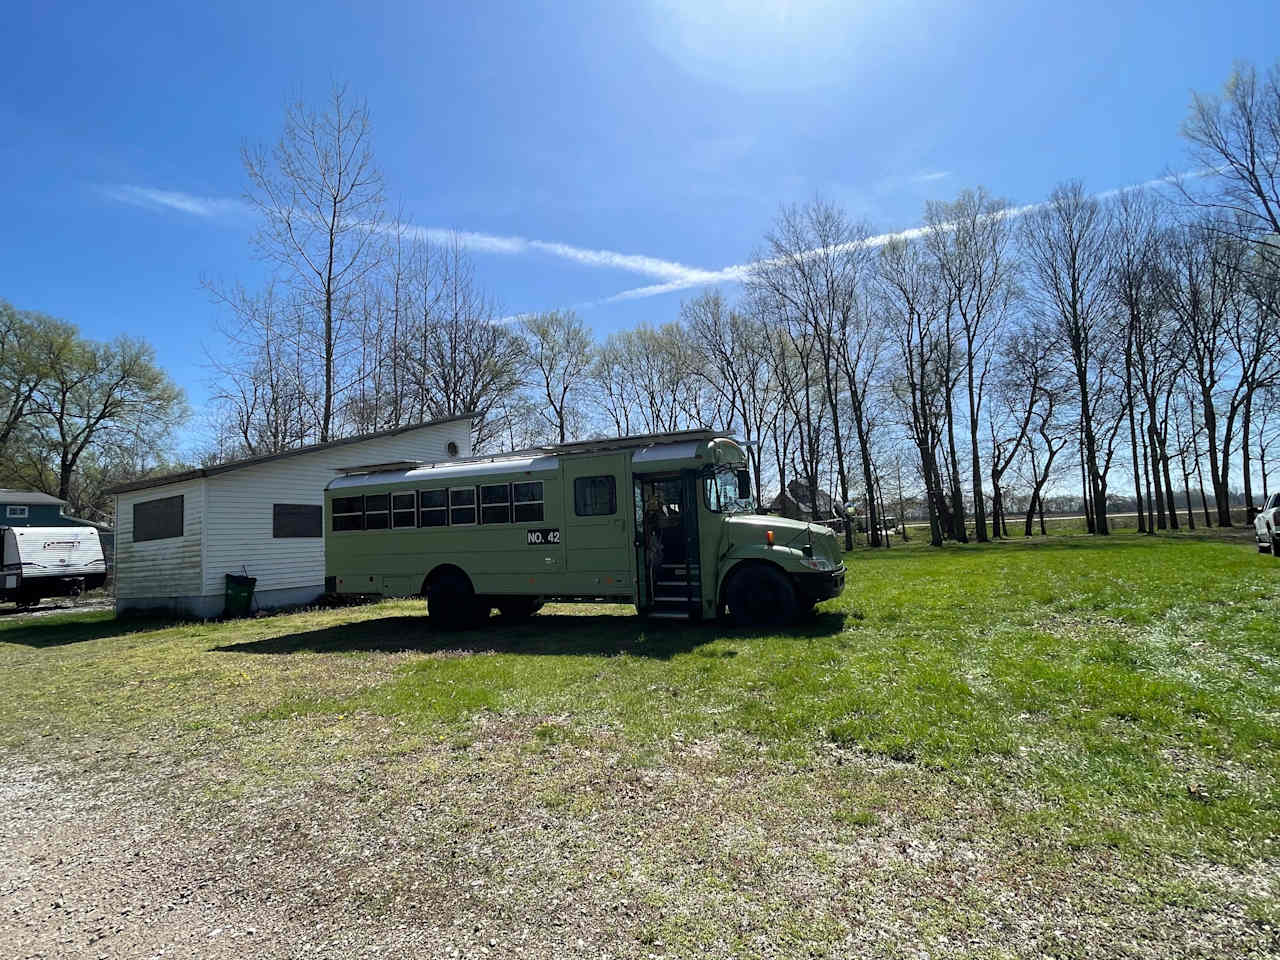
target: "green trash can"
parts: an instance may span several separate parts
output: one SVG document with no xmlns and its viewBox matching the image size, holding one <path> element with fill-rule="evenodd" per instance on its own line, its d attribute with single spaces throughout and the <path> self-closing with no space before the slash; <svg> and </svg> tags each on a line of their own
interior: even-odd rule
<svg viewBox="0 0 1280 960">
<path fill-rule="evenodd" d="M 225 576 L 225 598 L 224 617 L 241 617 L 248 616 L 251 611 L 256 582 L 256 578 L 247 576 L 229 574 Z"/>
</svg>

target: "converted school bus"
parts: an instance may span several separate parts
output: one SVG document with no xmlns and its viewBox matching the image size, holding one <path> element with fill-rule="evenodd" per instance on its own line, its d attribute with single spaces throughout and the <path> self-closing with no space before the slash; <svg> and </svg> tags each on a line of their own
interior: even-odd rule
<svg viewBox="0 0 1280 960">
<path fill-rule="evenodd" d="M 325 501 L 326 589 L 339 594 L 425 595 L 431 617 L 449 626 L 474 625 L 496 608 L 506 617 L 528 616 L 546 600 L 631 602 L 644 615 L 673 619 L 703 619 L 730 612 L 738 622 L 777 624 L 843 589 L 845 571 L 833 533 L 822 526 L 755 514 L 743 449 L 726 434 L 702 430 L 565 444 L 445 463 L 383 464 L 351 468 L 327 486 Z"/>
</svg>

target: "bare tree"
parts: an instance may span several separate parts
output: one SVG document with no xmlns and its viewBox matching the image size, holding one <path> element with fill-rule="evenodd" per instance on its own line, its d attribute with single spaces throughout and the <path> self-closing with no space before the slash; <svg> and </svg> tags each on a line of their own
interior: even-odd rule
<svg viewBox="0 0 1280 960">
<path fill-rule="evenodd" d="M 817 199 L 802 208 L 783 209 L 766 239 L 766 253 L 754 261 L 747 283 L 755 299 L 783 325 L 821 393 L 830 425 L 841 502 L 849 502 L 849 483 L 841 407 L 845 390 L 849 390 L 862 462 L 863 484 L 869 493 L 875 492 L 866 409 L 866 386 L 875 363 L 874 330 L 867 323 L 867 315 L 859 299 L 871 255 L 866 225 L 851 222 L 840 209 Z M 868 495 L 868 517 L 874 543 L 879 543 L 875 496 Z M 815 414 L 805 392 L 800 394 L 805 400 L 806 431 L 812 436 Z M 814 470 L 808 481 L 817 490 L 817 462 L 806 456 Z M 852 532 L 846 529 L 846 549 L 852 548 Z"/>
<path fill-rule="evenodd" d="M 1202 167 L 1215 173 L 1207 191 L 1194 192 L 1187 182 L 1179 182 L 1184 196 L 1194 204 L 1209 208 L 1213 215 L 1206 219 L 1212 230 L 1228 236 L 1258 243 L 1265 259 L 1274 264 L 1280 256 L 1280 63 L 1272 66 L 1261 78 L 1253 64 L 1237 63 L 1221 94 L 1193 94 L 1189 113 L 1181 131 Z"/>
<path fill-rule="evenodd" d="M 545 406 L 538 406 L 538 415 L 547 422 L 561 444 L 567 441 L 571 423 L 579 418 L 575 403 L 583 388 L 594 357 L 591 334 L 573 311 L 552 311 L 523 319 L 520 325 L 524 362 L 534 382 L 534 387 L 545 400 Z"/>
<path fill-rule="evenodd" d="M 351 101 L 344 86 L 335 85 L 324 110 L 318 113 L 299 101 L 287 107 L 283 133 L 274 148 L 244 146 L 241 156 L 250 185 L 246 197 L 264 219 L 254 243 L 262 256 L 282 270 L 308 309 L 308 329 L 322 368 L 319 441 L 329 441 L 333 428 L 339 343 L 341 338 L 342 313 L 353 290 L 380 261 L 383 209 L 383 183 L 372 156 L 368 105 Z"/>
<path fill-rule="evenodd" d="M 1079 408 L 1084 463 L 1094 531 L 1100 534 L 1109 533 L 1097 430 L 1094 418 L 1096 403 L 1090 389 L 1101 380 L 1101 358 L 1112 309 L 1107 257 L 1109 237 L 1107 218 L 1098 201 L 1085 192 L 1082 182 L 1072 181 L 1055 188 L 1048 202 L 1023 217 L 1023 242 L 1040 310 L 1053 324 L 1056 336 L 1071 359 Z"/>
<path fill-rule="evenodd" d="M 762 436 L 776 416 L 778 397 L 773 371 L 773 348 L 763 321 L 747 312 L 730 309 L 718 290 L 709 290 L 681 306 L 681 318 L 687 329 L 697 355 L 696 372 L 723 404 L 727 417 L 719 426 L 729 429 L 738 428 L 747 445 L 747 453 L 757 495 L 762 492 Z"/>
<path fill-rule="evenodd" d="M 886 244 L 881 253 L 878 274 L 882 309 L 895 346 L 900 374 L 891 384 L 891 391 L 906 414 L 906 427 L 918 454 L 930 527 L 931 545 L 942 547 L 944 531 L 949 531 L 948 504 L 937 460 L 937 450 L 941 440 L 937 359 L 939 347 L 939 318 L 944 298 L 933 265 L 925 260 L 918 246 L 901 239 Z"/>
<path fill-rule="evenodd" d="M 500 322 L 496 304 L 476 285 L 473 265 L 456 239 L 442 247 L 436 258 L 436 269 L 422 281 L 439 285 L 434 289 L 427 289 L 417 304 L 418 318 L 417 343 L 412 360 L 415 381 L 422 386 L 421 407 L 425 419 L 469 413 L 473 415 L 473 447 L 483 450 L 499 429 L 497 410 L 518 388 L 522 380 L 523 349 L 515 332 Z"/>
<path fill-rule="evenodd" d="M 979 435 L 985 381 L 990 365 L 992 345 L 997 340 L 1015 292 L 1016 260 L 1010 250 L 1013 227 L 1007 215 L 1008 203 L 979 190 L 965 191 L 952 203 L 928 203 L 925 215 L 925 243 L 937 263 L 939 275 L 955 307 L 963 342 L 976 537 L 981 543 L 987 540 Z"/>
</svg>

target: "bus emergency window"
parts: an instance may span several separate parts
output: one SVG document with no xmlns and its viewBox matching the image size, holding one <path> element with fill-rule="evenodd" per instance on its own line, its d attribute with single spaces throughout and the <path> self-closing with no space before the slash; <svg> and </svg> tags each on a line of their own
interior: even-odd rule
<svg viewBox="0 0 1280 960">
<path fill-rule="evenodd" d="M 364 529 L 363 500 L 362 496 L 334 498 L 332 502 L 332 528 L 335 532 L 359 530 Z"/>
<path fill-rule="evenodd" d="M 616 512 L 616 492 L 615 477 L 607 476 L 581 477 L 575 478 L 574 487 L 575 515 L 580 516 L 595 516 L 610 515 Z"/>
<path fill-rule="evenodd" d="M 389 494 L 380 494 L 378 495 L 366 495 L 364 499 L 365 517 L 365 530 L 371 530 L 389 529 Z"/>
<path fill-rule="evenodd" d="M 476 492 L 474 486 L 464 488 L 450 488 L 449 492 L 450 510 L 450 525 L 474 525 L 476 521 Z"/>
<path fill-rule="evenodd" d="M 514 506 L 514 523 L 541 523 L 544 518 L 543 485 L 542 481 L 514 483 L 512 487 Z"/>
<path fill-rule="evenodd" d="M 392 494 L 392 527 L 397 528 L 411 528 L 416 526 L 415 517 L 415 503 L 416 495 L 412 492 Z"/>
<path fill-rule="evenodd" d="M 481 524 L 502 524 L 510 522 L 510 485 L 505 484 L 483 485 L 480 489 L 481 515 Z"/>
<path fill-rule="evenodd" d="M 419 491 L 420 527 L 439 527 L 448 525 L 448 495 L 446 489 Z"/>
</svg>

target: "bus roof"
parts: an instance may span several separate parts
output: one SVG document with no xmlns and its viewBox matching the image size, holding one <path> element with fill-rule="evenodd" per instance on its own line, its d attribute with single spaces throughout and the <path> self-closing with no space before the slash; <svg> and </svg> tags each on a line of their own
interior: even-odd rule
<svg viewBox="0 0 1280 960">
<path fill-rule="evenodd" d="M 557 469 L 560 457 L 630 451 L 634 463 L 693 459 L 697 455 L 699 447 L 714 440 L 731 438 L 726 431 L 699 429 L 571 442 L 485 456 L 476 456 L 436 463 L 389 463 L 360 465 L 338 468 L 343 475 L 330 482 L 327 489 L 333 489 L 414 480 L 433 481 L 450 478 L 521 472 L 539 472 Z"/>
</svg>

